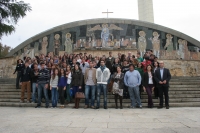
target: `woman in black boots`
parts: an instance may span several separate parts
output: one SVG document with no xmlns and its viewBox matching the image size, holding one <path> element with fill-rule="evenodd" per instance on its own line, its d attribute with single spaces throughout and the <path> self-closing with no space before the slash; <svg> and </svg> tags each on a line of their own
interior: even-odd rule
<svg viewBox="0 0 200 133">
<path fill-rule="evenodd" d="M 116 110 L 117 108 L 118 110 L 118 104 L 117 100 L 119 96 L 120 102 L 120 109 L 123 109 L 122 103 L 123 97 L 124 80 L 124 73 L 121 72 L 121 68 L 119 65 L 117 68 L 117 73 L 114 73 L 113 77 L 112 78 L 113 82 L 114 80 L 113 87 L 113 93 L 115 97 Z"/>
<path fill-rule="evenodd" d="M 76 64 L 74 67 L 74 71 L 72 75 L 72 79 L 71 84 L 73 91 L 74 96 L 77 94 L 75 93 L 81 91 L 82 93 L 82 88 L 83 76 L 80 66 Z M 75 104 L 74 108 L 78 109 L 79 107 L 79 105 L 80 99 L 75 97 Z"/>
</svg>

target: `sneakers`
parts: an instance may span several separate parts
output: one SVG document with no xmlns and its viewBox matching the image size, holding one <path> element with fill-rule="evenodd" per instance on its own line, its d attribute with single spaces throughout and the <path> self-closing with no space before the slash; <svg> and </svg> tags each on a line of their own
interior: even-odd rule
<svg viewBox="0 0 200 133">
<path fill-rule="evenodd" d="M 107 106 L 104 106 L 104 109 L 107 109 Z"/>
<path fill-rule="evenodd" d="M 22 100 L 20 100 L 20 103 L 24 103 L 24 101 Z"/>
<path fill-rule="evenodd" d="M 91 109 L 95 109 L 95 107 L 93 106 L 91 106 Z"/>
<path fill-rule="evenodd" d="M 88 107 L 88 105 L 85 105 L 84 109 L 87 109 Z"/>
</svg>

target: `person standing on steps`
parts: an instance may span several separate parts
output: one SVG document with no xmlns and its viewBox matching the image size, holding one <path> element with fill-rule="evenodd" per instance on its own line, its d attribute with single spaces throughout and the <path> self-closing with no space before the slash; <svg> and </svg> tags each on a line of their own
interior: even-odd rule
<svg viewBox="0 0 200 133">
<path fill-rule="evenodd" d="M 58 88 L 60 100 L 60 105 L 61 103 L 60 108 L 64 108 L 65 99 L 64 96 L 66 88 L 67 83 L 67 79 L 65 74 L 65 70 L 62 68 L 61 67 L 60 72 L 58 83 Z"/>
<path fill-rule="evenodd" d="M 96 109 L 99 109 L 100 107 L 100 98 L 101 90 L 103 90 L 104 98 L 104 109 L 107 109 L 107 84 L 110 77 L 110 73 L 111 74 L 109 69 L 105 66 L 105 60 L 101 60 L 100 65 L 101 66 L 97 69 L 96 73 L 97 85 L 97 104 Z"/>
<path fill-rule="evenodd" d="M 23 61 L 20 59 L 17 60 L 17 65 L 15 70 L 13 74 L 15 74 L 17 71 L 16 85 L 16 89 L 20 89 L 19 85 L 21 78 L 21 74 L 22 70 L 24 67 Z"/>
<path fill-rule="evenodd" d="M 96 69 L 92 67 L 94 66 L 92 61 L 90 61 L 89 66 L 91 68 L 86 69 L 84 78 L 85 84 L 85 109 L 89 107 L 89 92 L 91 92 L 91 107 L 92 109 L 96 108 L 94 106 L 95 99 L 96 85 L 96 81 L 97 83 L 96 78 Z"/>
<path fill-rule="evenodd" d="M 73 71 L 71 85 L 73 90 L 73 94 L 76 95 L 76 93 L 82 91 L 82 89 L 83 75 L 80 67 L 77 63 L 74 67 L 74 70 Z M 79 108 L 79 105 L 80 99 L 75 97 L 75 104 L 74 108 L 77 109 Z"/>
<path fill-rule="evenodd" d="M 112 80 L 114 81 L 113 93 L 115 97 L 116 110 L 117 108 L 118 110 L 118 105 L 117 100 L 119 96 L 120 102 L 120 109 L 123 109 L 122 103 L 123 97 L 124 81 L 124 73 L 121 72 L 121 67 L 119 66 L 117 66 L 117 72 L 113 74 Z"/>
<path fill-rule="evenodd" d="M 24 102 L 24 95 L 26 89 L 27 91 L 27 103 L 30 103 L 31 102 L 30 97 L 31 99 L 31 71 L 32 71 L 30 67 L 29 69 L 29 61 L 26 61 L 25 63 L 25 67 L 23 68 L 21 72 L 21 77 L 20 75 L 21 79 L 20 83 L 21 87 L 21 101 L 19 102 Z"/>
<path fill-rule="evenodd" d="M 142 81 L 143 85 L 144 92 L 147 92 L 148 98 L 148 108 L 153 108 L 152 91 L 153 93 L 155 86 L 154 88 L 154 83 L 153 76 L 154 78 L 153 67 L 151 65 L 147 65 L 147 72 L 145 72 L 143 78 L 143 83 Z"/>
<path fill-rule="evenodd" d="M 69 64 L 66 69 L 66 76 L 67 80 L 66 91 L 66 96 L 67 104 L 71 103 L 72 102 L 72 98 L 70 94 L 71 85 L 71 81 L 72 77 L 70 76 L 72 76 L 71 67 Z"/>
<path fill-rule="evenodd" d="M 165 62 L 161 61 L 159 63 L 160 68 L 159 68 L 155 71 L 155 75 L 154 77 L 157 84 L 157 86 L 159 90 L 160 105 L 158 106 L 158 110 L 159 109 L 163 108 L 163 92 L 165 96 L 165 103 L 166 109 L 169 109 L 169 98 L 168 94 L 169 88 L 169 82 L 171 78 L 171 75 L 169 69 L 165 68 L 164 67 L 164 63 Z"/>
<path fill-rule="evenodd" d="M 32 65 L 34 66 L 34 68 L 31 73 L 32 83 L 32 103 L 36 103 L 36 91 L 37 87 L 36 86 L 38 78 L 39 73 L 38 66 L 37 64 Z"/>
<path fill-rule="evenodd" d="M 127 87 L 128 85 L 128 89 L 131 101 L 131 105 L 130 108 L 136 108 L 136 103 L 137 101 L 137 106 L 140 108 L 142 108 L 141 100 L 140 97 L 139 86 L 141 83 L 141 78 L 140 73 L 136 70 L 134 70 L 135 66 L 132 64 L 130 64 L 129 67 L 129 71 L 127 71 L 124 78 L 124 82 Z"/>
<path fill-rule="evenodd" d="M 52 108 L 56 108 L 57 107 L 58 97 L 58 83 L 59 77 L 58 73 L 59 75 L 59 71 L 56 67 L 53 71 L 53 73 L 51 77 L 50 84 L 51 96 L 52 96 L 51 100 L 52 98 Z"/>
<path fill-rule="evenodd" d="M 41 106 L 41 100 L 42 90 L 44 93 L 46 105 L 45 108 L 49 108 L 49 103 L 48 90 L 48 86 L 50 79 L 50 75 L 49 70 L 45 68 L 45 63 L 43 62 L 40 63 L 41 69 L 39 72 L 38 78 L 36 86 L 38 89 L 38 102 L 36 107 L 34 108 L 40 108 Z"/>
</svg>

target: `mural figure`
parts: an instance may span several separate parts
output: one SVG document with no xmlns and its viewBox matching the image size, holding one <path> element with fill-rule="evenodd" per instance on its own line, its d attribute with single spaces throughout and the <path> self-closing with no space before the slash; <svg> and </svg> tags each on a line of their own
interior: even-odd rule
<svg viewBox="0 0 200 133">
<path fill-rule="evenodd" d="M 58 34 L 56 34 L 54 38 L 55 38 L 54 43 L 54 49 L 55 55 L 59 55 L 59 51 L 60 43 L 60 35 Z"/>
<path fill-rule="evenodd" d="M 110 24 L 110 27 L 108 27 L 108 24 L 102 24 L 102 28 L 100 25 L 97 25 L 90 29 L 89 31 L 93 31 L 100 30 L 102 31 L 101 34 L 102 47 L 109 47 L 108 44 L 109 37 L 111 34 L 112 39 L 111 37 L 112 41 L 114 39 L 112 35 L 112 34 L 109 33 L 109 30 L 123 30 L 123 29 L 113 24 Z"/>
<path fill-rule="evenodd" d="M 173 38 L 171 34 L 167 34 L 166 37 L 167 37 L 166 42 L 166 46 L 165 44 L 164 49 L 168 49 L 166 51 L 168 52 L 172 52 L 173 50 L 173 45 L 172 38 Z"/>
<path fill-rule="evenodd" d="M 107 24 L 103 24 L 102 27 L 101 37 L 102 41 L 102 47 L 108 47 L 107 43 L 108 43 L 109 36 L 109 32 L 108 25 Z"/>
<path fill-rule="evenodd" d="M 92 47 L 96 47 L 96 41 L 93 37 L 92 42 Z"/>
<path fill-rule="evenodd" d="M 179 47 L 177 53 L 179 59 L 184 59 L 184 49 L 185 47 L 183 45 L 183 40 L 181 39 L 178 40 Z"/>
<path fill-rule="evenodd" d="M 157 58 L 158 57 L 159 59 L 160 55 L 160 41 L 159 36 L 160 36 L 157 32 L 153 32 L 153 36 L 154 36 L 152 40 L 151 38 L 153 49 L 154 56 L 155 54 Z"/>
<path fill-rule="evenodd" d="M 67 54 L 71 54 L 72 52 L 72 45 L 73 41 L 71 39 L 71 34 L 69 33 L 66 34 L 65 47 L 65 51 Z"/>
<path fill-rule="evenodd" d="M 141 55 L 142 56 L 145 54 L 146 50 L 147 42 L 146 41 L 146 37 L 145 39 L 146 33 L 144 31 L 140 31 L 139 34 L 140 37 L 138 39 L 138 48 Z"/>
<path fill-rule="evenodd" d="M 42 50 L 41 48 L 42 55 L 43 53 L 46 57 L 47 53 L 47 49 L 48 43 L 48 38 L 47 37 L 43 37 L 42 46 Z"/>
<path fill-rule="evenodd" d="M 182 41 L 184 55 L 184 59 L 191 59 L 190 55 L 190 51 L 188 50 L 187 41 L 185 40 Z"/>
<path fill-rule="evenodd" d="M 92 46 L 92 41 L 90 36 L 88 42 L 88 47 L 91 48 Z"/>
</svg>

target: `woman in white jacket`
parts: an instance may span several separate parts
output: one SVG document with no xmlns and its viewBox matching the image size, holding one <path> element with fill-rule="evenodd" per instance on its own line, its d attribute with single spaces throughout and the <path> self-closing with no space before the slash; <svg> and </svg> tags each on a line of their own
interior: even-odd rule
<svg viewBox="0 0 200 133">
<path fill-rule="evenodd" d="M 72 98 L 70 94 L 71 82 L 72 76 L 71 78 L 72 73 L 71 72 L 71 68 L 69 64 L 66 69 L 66 75 L 67 81 L 66 92 L 67 96 L 66 94 L 67 98 L 66 96 L 67 103 L 71 103 L 72 102 Z"/>
</svg>

